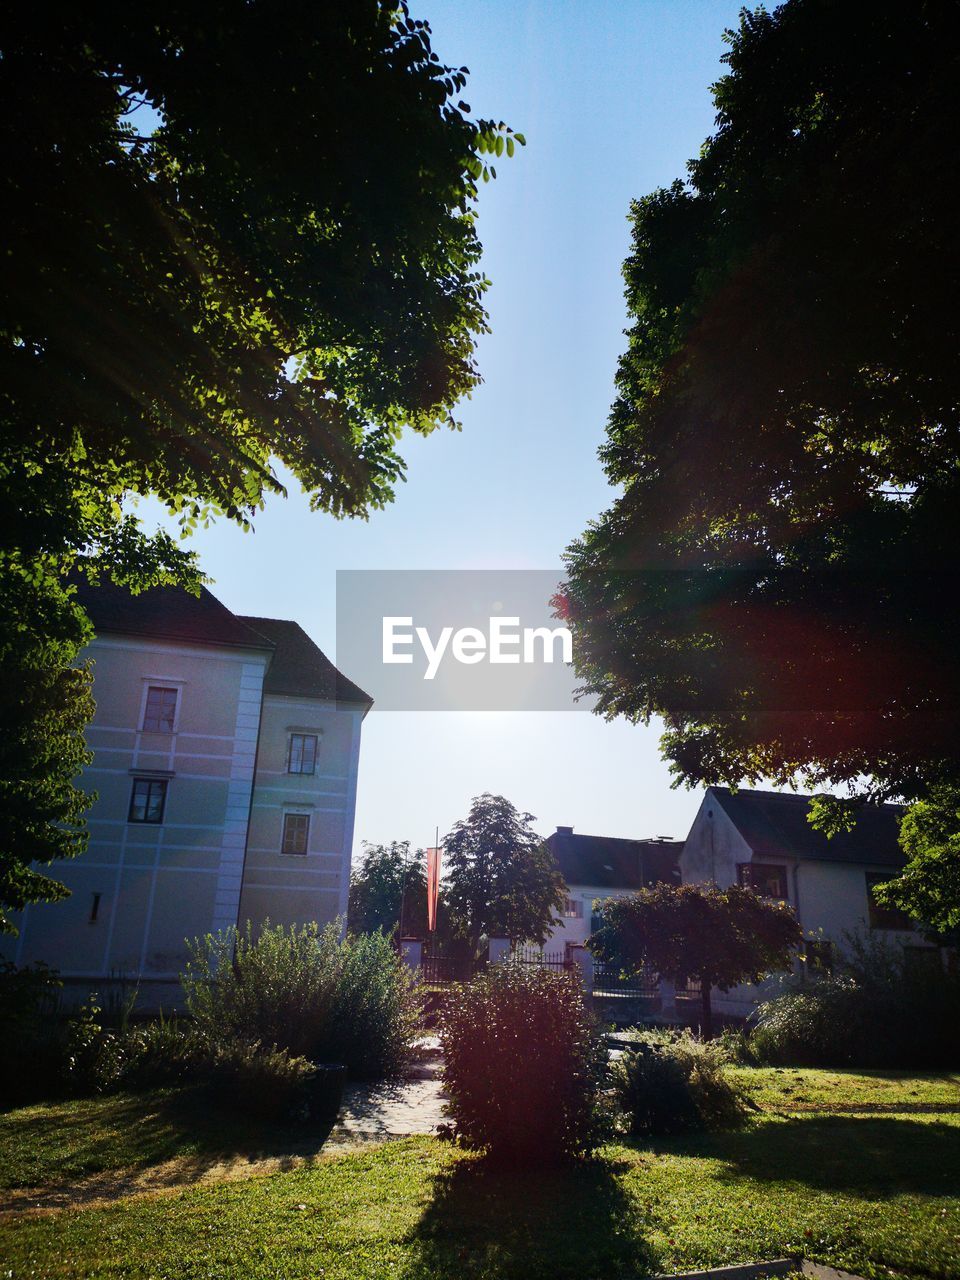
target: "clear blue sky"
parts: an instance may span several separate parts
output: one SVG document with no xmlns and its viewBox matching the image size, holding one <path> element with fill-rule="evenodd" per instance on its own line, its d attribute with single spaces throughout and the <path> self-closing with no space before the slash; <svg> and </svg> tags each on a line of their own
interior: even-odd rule
<svg viewBox="0 0 960 1280">
<path fill-rule="evenodd" d="M 484 384 L 460 410 L 464 431 L 407 440 L 408 479 L 392 508 L 364 522 L 341 523 L 310 512 L 300 494 L 269 503 L 251 537 L 224 523 L 193 540 L 216 593 L 235 612 L 296 619 L 332 657 L 336 569 L 510 568 L 559 569 L 562 550 L 611 500 L 598 458 L 626 321 L 620 269 L 628 248 L 628 202 L 678 177 L 714 125 L 709 87 L 721 73 L 722 30 L 735 24 L 742 0 L 482 0 L 411 0 L 412 15 L 429 20 L 440 59 L 471 69 L 465 97 L 477 115 L 502 119 L 526 135 L 527 144 L 481 191 L 479 224 L 493 333 L 479 345 Z M 604 722 L 586 713 L 381 713 L 374 709 L 364 722 L 355 842 L 407 839 L 424 846 L 464 814 L 474 793 L 498 791 L 535 815 L 543 835 L 562 823 L 596 835 L 685 835 L 702 793 L 672 790 L 658 750 L 659 729 Z M 350 675 L 349 654 L 339 654 L 338 664 Z"/>
</svg>

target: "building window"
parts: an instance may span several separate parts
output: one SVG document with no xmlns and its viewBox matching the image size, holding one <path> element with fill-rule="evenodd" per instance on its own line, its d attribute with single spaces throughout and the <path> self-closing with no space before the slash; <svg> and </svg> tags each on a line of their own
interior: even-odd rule
<svg viewBox="0 0 960 1280">
<path fill-rule="evenodd" d="M 162 823 L 168 784 L 166 779 L 135 778 L 131 795 L 128 822 L 158 824 Z"/>
<path fill-rule="evenodd" d="M 866 873 L 866 882 L 868 905 L 868 915 L 870 928 L 880 930 L 912 931 L 915 926 L 907 913 L 897 908 L 883 906 L 876 901 L 874 892 L 877 885 L 888 882 L 892 877 L 892 873 Z"/>
<path fill-rule="evenodd" d="M 307 851 L 310 819 L 308 814 L 286 813 L 283 819 L 282 854 L 305 855 Z"/>
<path fill-rule="evenodd" d="M 562 913 L 563 917 L 569 919 L 583 919 L 583 905 L 582 900 L 567 897 Z"/>
<path fill-rule="evenodd" d="M 96 923 L 98 919 L 101 900 L 102 896 L 100 892 L 93 892 L 92 897 L 91 908 L 89 918 L 89 923 Z"/>
<path fill-rule="evenodd" d="M 788 901 L 786 867 L 781 865 L 752 862 L 737 864 L 737 874 L 738 882 L 741 886 L 750 888 L 760 896 L 784 901 Z"/>
<path fill-rule="evenodd" d="M 314 775 L 316 767 L 318 736 L 314 734 L 305 734 L 293 733 L 290 738 L 287 772 L 293 774 Z"/>
<path fill-rule="evenodd" d="M 175 724 L 178 696 L 178 688 L 152 685 L 148 686 L 141 729 L 147 732 L 173 733 Z"/>
</svg>

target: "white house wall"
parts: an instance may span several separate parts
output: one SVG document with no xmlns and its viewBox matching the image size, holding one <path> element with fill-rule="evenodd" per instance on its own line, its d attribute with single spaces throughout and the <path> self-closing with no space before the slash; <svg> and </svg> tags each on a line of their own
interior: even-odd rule
<svg viewBox="0 0 960 1280">
<path fill-rule="evenodd" d="M 737 882 L 737 864 L 751 860 L 751 850 L 715 797 L 708 791 L 692 824 L 679 859 L 682 883 L 714 883 L 723 889 Z"/>
<path fill-rule="evenodd" d="M 240 907 L 240 923 L 250 920 L 256 927 L 268 919 L 273 923 L 331 922 L 346 909 L 355 804 L 362 708 L 266 694 L 263 701 L 255 786 Z M 287 765 L 290 733 L 316 734 L 319 740 L 315 775 L 288 774 Z M 281 853 L 284 812 L 306 813 L 310 817 L 307 855 Z"/>
<path fill-rule="evenodd" d="M 567 943 L 576 944 L 583 944 L 591 933 L 591 919 L 594 901 L 603 902 L 609 899 L 628 897 L 634 892 L 625 888 L 620 890 L 607 887 L 583 885 L 568 885 L 567 897 L 581 903 L 581 918 L 563 918 L 550 935 L 545 945 L 546 950 L 551 951 L 563 948 Z"/>
<path fill-rule="evenodd" d="M 99 794 L 88 815 L 90 839 L 87 851 L 77 859 L 56 864 L 51 870 L 72 892 L 64 902 L 31 906 L 24 914 L 12 954 L 20 965 L 43 959 L 69 977 L 169 978 L 180 972 L 186 955 L 185 940 L 237 920 L 262 683 L 269 654 L 219 647 L 177 645 L 109 635 L 95 640 L 84 655 L 94 659 L 96 712 L 87 737 L 95 756 L 80 784 Z M 169 778 L 163 822 L 156 825 L 127 821 L 134 775 L 147 773 Z M 149 684 L 173 685 L 181 691 L 174 733 L 140 731 L 145 688 Z M 95 894 L 100 896 L 95 919 L 91 919 Z"/>
</svg>

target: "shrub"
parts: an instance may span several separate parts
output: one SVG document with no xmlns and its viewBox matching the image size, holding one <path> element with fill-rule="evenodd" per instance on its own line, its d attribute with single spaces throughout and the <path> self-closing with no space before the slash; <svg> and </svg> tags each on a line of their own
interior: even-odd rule
<svg viewBox="0 0 960 1280">
<path fill-rule="evenodd" d="M 312 1064 L 303 1057 L 292 1056 L 284 1050 L 262 1048 L 259 1044 L 245 1044 L 235 1041 L 229 1041 L 211 1048 L 203 1074 L 216 1089 L 218 1098 L 246 1114 L 273 1121 L 289 1122 L 309 1119 L 311 1108 L 311 1084 L 316 1073 Z"/>
<path fill-rule="evenodd" d="M 635 1049 L 628 1050 L 612 1065 L 611 1072 L 615 1098 L 627 1118 L 629 1132 L 634 1135 L 670 1134 L 687 1130 L 729 1128 L 741 1123 L 746 1114 L 747 1105 L 742 1094 L 726 1077 L 724 1069 L 730 1058 L 718 1041 L 701 1041 L 686 1030 L 681 1033 L 651 1031 L 637 1037 Z"/>
<path fill-rule="evenodd" d="M 510 1163 L 553 1163 L 589 1152 L 602 1138 L 599 1086 L 605 1055 L 585 1007 L 581 986 L 576 976 L 500 963 L 467 985 L 449 992 L 441 1017 L 440 1032 L 444 1058 L 443 1077 L 448 1096 L 447 1112 L 453 1123 L 449 1134 L 464 1145 Z"/>
<path fill-rule="evenodd" d="M 407 1062 L 421 1022 L 421 997 L 410 970 L 397 956 L 388 938 L 381 933 L 350 937 L 340 946 L 339 963 L 333 1001 L 326 1024 L 320 1026 L 309 1055 L 317 1062 L 343 1062 L 355 1077 L 378 1078 L 400 1074 Z"/>
<path fill-rule="evenodd" d="M 773 1065 L 932 1069 L 953 1068 L 960 1057 L 960 977 L 935 967 L 911 967 L 902 947 L 876 938 L 852 936 L 837 971 L 802 987 L 793 986 L 760 1008 L 749 1046 L 758 1061 Z"/>
<path fill-rule="evenodd" d="M 102 1011 L 96 993 L 91 993 L 88 999 L 67 1023 L 64 1040 L 64 1075 L 70 1091 L 78 1094 L 109 1093 L 121 1087 L 127 1059 L 127 1042 L 125 1034 L 104 1029 L 101 1020 Z"/>
<path fill-rule="evenodd" d="M 286 927 L 265 925 L 256 938 L 249 924 L 244 934 L 231 930 L 192 943 L 190 964 L 181 979 L 188 1009 L 202 1035 L 212 1042 L 258 1043 L 318 1062 L 342 1062 L 356 1075 L 375 1076 L 398 1074 L 407 1059 L 419 1019 L 419 998 L 410 974 L 382 934 L 341 939 L 339 921 L 320 930 L 313 924 Z"/>
</svg>

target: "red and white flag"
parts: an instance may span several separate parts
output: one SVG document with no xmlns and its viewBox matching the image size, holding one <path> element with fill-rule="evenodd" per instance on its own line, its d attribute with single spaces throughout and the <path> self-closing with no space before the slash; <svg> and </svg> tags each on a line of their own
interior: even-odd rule
<svg viewBox="0 0 960 1280">
<path fill-rule="evenodd" d="M 433 932 L 436 927 L 436 918 L 439 888 L 441 849 L 436 847 L 426 849 L 427 859 L 427 897 L 428 931 Z"/>
</svg>

